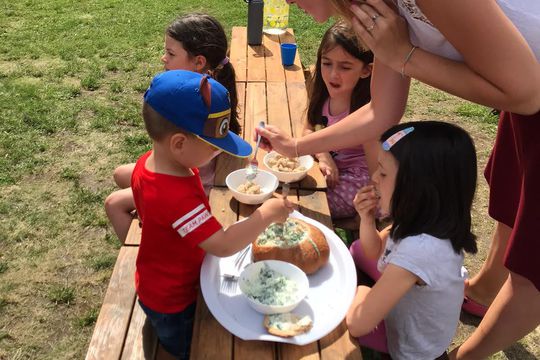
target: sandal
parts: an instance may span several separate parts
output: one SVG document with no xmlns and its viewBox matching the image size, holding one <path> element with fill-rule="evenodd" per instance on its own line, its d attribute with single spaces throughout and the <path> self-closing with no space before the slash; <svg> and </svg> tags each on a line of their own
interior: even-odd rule
<svg viewBox="0 0 540 360">
<path fill-rule="evenodd" d="M 485 314 L 487 312 L 488 306 L 483 305 L 478 303 L 472 299 L 465 295 L 464 300 L 462 306 L 462 310 L 472 315 L 482 318 Z"/>
</svg>

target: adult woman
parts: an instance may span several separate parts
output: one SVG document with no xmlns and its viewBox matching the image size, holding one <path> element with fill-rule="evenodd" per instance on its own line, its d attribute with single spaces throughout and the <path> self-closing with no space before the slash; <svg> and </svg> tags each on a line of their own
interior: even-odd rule
<svg viewBox="0 0 540 360">
<path fill-rule="evenodd" d="M 458 349 L 450 355 L 458 358 L 482 358 L 509 345 L 535 328 L 540 322 L 540 270 L 530 261 L 540 253 L 537 237 L 540 209 L 540 192 L 532 186 L 540 182 L 540 172 L 534 164 L 540 163 L 540 147 L 534 138 L 540 129 L 540 35 L 537 30 L 540 26 L 540 3 L 534 0 L 507 0 L 489 1 L 441 0 L 436 2 L 423 0 L 397 0 L 395 5 L 404 19 L 381 0 L 371 0 L 353 7 L 348 0 L 290 0 L 321 22 L 336 12 L 351 20 L 359 37 L 376 54 L 372 80 L 372 101 L 335 126 L 314 133 L 300 139 L 292 139 L 280 130 L 270 126 L 263 130 L 257 130 L 275 150 L 289 156 L 327 151 L 338 144 L 343 147 L 364 143 L 369 162 L 373 167 L 373 141 L 385 129 L 399 121 L 406 105 L 411 77 L 450 93 L 477 103 L 503 110 L 495 146 L 486 173 L 490 188 L 490 216 L 512 229 L 505 257 L 505 264 L 510 274 L 476 332 Z"/>
</svg>

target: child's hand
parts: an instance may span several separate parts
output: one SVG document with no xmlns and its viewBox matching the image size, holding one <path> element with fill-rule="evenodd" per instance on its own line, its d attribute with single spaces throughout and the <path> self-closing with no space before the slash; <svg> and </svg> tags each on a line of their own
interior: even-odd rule
<svg viewBox="0 0 540 360">
<path fill-rule="evenodd" d="M 294 204 L 285 198 L 273 198 L 266 201 L 261 205 L 260 210 L 263 212 L 264 216 L 268 216 L 271 220 L 271 222 L 275 222 L 280 223 L 285 222 L 289 215 L 294 209 Z"/>
<path fill-rule="evenodd" d="M 319 160 L 319 167 L 321 172 L 325 177 L 325 179 L 329 188 L 334 188 L 339 182 L 339 171 L 335 163 L 331 157 L 328 159 L 323 159 Z"/>
<path fill-rule="evenodd" d="M 377 194 L 373 185 L 367 185 L 360 189 L 357 193 L 353 201 L 355 208 L 359 214 L 362 219 L 374 218 L 377 211 L 377 207 L 379 202 L 379 197 Z"/>
</svg>

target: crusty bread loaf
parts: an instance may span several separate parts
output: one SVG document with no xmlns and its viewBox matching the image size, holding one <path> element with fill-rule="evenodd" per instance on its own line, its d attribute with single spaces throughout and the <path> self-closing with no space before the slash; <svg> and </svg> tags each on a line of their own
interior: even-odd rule
<svg viewBox="0 0 540 360">
<path fill-rule="evenodd" d="M 312 327 L 312 320 L 308 315 L 301 317 L 293 313 L 284 313 L 282 314 L 265 315 L 264 320 L 264 325 L 268 332 L 271 334 L 282 337 L 290 337 L 302 334 L 308 332 Z"/>
<path fill-rule="evenodd" d="M 280 260 L 289 262 L 297 266 L 307 274 L 314 273 L 328 262 L 330 252 L 327 240 L 324 235 L 318 228 L 299 219 L 295 218 L 290 218 L 283 224 L 272 224 L 254 241 L 252 247 L 253 261 L 268 260 Z"/>
</svg>

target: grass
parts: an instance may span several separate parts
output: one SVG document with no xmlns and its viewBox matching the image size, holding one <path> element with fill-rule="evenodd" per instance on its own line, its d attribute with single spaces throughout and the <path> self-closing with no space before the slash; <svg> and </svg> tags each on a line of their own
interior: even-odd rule
<svg viewBox="0 0 540 360">
<path fill-rule="evenodd" d="M 205 11 L 220 19 L 229 35 L 232 26 L 245 26 L 247 9 L 244 2 L 237 0 L 211 0 L 203 2 L 175 1 L 96 0 L 92 1 L 43 0 L 2 2 L 0 6 L 0 243 L 0 359 L 71 359 L 84 357 L 120 245 L 107 221 L 102 205 L 107 194 L 113 190 L 112 171 L 117 165 L 134 160 L 150 146 L 139 115 L 142 96 L 152 76 L 159 71 L 164 27 L 179 14 L 191 11 Z M 414 82 L 406 119 L 439 119 L 453 121 L 468 129 L 475 139 L 482 168 L 493 142 L 497 122 L 488 110 Z M 295 7 L 291 7 L 290 25 L 294 28 L 304 65 L 313 63 L 319 42 L 328 24 L 318 25 Z M 486 220 L 487 189 L 480 181 L 474 212 L 474 226 L 480 240 L 479 256 L 467 258 L 467 265 L 472 273 L 478 270 L 486 254 L 493 223 Z M 538 330 L 513 347 L 496 355 L 494 359 L 526 359 L 540 356 L 540 335 Z M 455 342 L 461 342 L 475 326 L 474 321 L 463 319 Z"/>
</svg>

